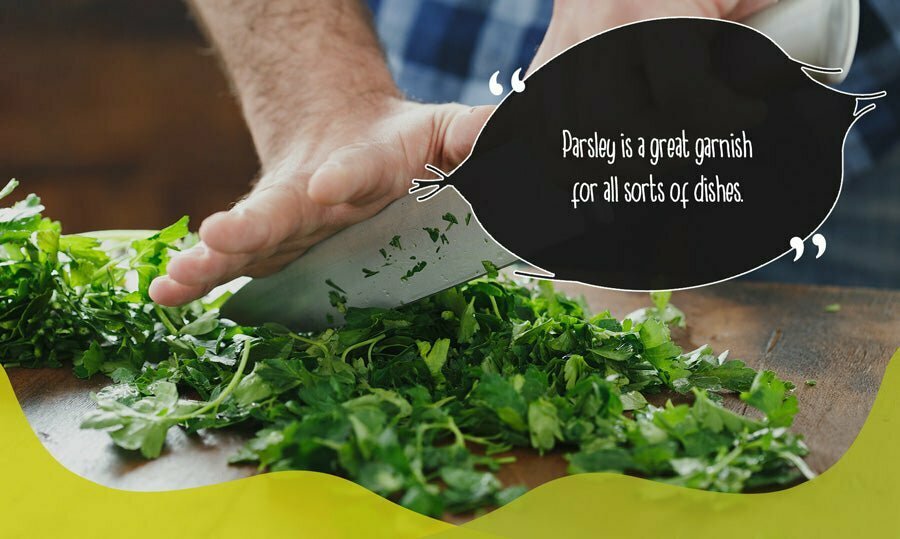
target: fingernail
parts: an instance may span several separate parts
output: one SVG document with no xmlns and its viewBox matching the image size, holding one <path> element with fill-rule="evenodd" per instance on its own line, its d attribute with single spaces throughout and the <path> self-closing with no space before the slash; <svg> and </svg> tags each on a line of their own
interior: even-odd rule
<svg viewBox="0 0 900 539">
<path fill-rule="evenodd" d="M 206 245 L 202 243 L 198 243 L 193 246 L 175 255 L 179 258 L 197 257 L 201 257 L 206 255 L 207 251 Z"/>
<path fill-rule="evenodd" d="M 159 293 L 163 291 L 168 281 L 172 280 L 166 276 L 155 277 L 151 283 L 149 287 L 148 292 L 149 296 L 157 303 L 160 298 Z"/>
</svg>

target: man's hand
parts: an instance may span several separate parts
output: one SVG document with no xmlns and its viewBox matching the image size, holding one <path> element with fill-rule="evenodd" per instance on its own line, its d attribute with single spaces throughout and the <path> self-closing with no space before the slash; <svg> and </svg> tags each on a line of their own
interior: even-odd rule
<svg viewBox="0 0 900 539">
<path fill-rule="evenodd" d="M 301 255 L 306 249 L 344 227 L 369 218 L 389 203 L 407 193 L 411 179 L 425 173 L 424 164 L 431 163 L 446 171 L 452 169 L 467 156 L 474 140 L 490 112 L 490 107 L 473 108 L 455 104 L 425 105 L 389 98 L 384 104 L 367 106 L 378 111 L 375 115 L 366 114 L 364 109 L 335 120 L 343 126 L 337 140 L 355 142 L 339 147 L 323 159 L 307 154 L 305 149 L 287 150 L 284 157 L 259 182 L 249 196 L 229 211 L 212 215 L 203 222 L 200 229 L 201 243 L 173 258 L 168 267 L 168 276 L 157 279 L 149 291 L 155 301 L 165 305 L 177 305 L 202 296 L 216 285 L 242 275 L 258 276 L 272 273 Z"/>
<path fill-rule="evenodd" d="M 154 281 L 149 291 L 154 300 L 164 305 L 177 305 L 201 297 L 213 287 L 240 275 L 261 276 L 277 271 L 314 244 L 345 227 L 368 218 L 407 192 L 412 178 L 423 174 L 425 164 L 430 163 L 450 172 L 467 156 L 492 107 L 471 108 L 456 104 L 426 105 L 403 101 L 392 80 L 359 0 L 266 0 L 192 0 L 220 53 L 237 89 L 265 174 L 248 196 L 231 210 L 209 216 L 200 227 L 201 244 L 172 258 L 167 275 Z M 556 0 L 550 26 L 532 64 L 532 70 L 579 41 L 617 25 L 654 17 L 686 15 L 740 19 L 775 0 L 628 0 L 601 2 L 594 0 Z"/>
<path fill-rule="evenodd" d="M 263 176 L 248 196 L 229 211 L 210 215 L 200 226 L 200 244 L 173 257 L 168 266 L 168 275 L 154 281 L 149 291 L 154 300 L 165 305 L 177 305 L 202 296 L 213 287 L 241 275 L 259 276 L 274 272 L 303 253 L 307 248 L 346 226 L 367 219 L 408 190 L 412 178 L 424 175 L 427 162 L 449 171 L 468 155 L 475 137 L 490 113 L 490 108 L 473 108 L 455 104 L 427 105 L 404 101 L 393 82 L 361 0 L 193 0 L 192 4 L 223 59 L 240 101 L 263 166 Z"/>
</svg>

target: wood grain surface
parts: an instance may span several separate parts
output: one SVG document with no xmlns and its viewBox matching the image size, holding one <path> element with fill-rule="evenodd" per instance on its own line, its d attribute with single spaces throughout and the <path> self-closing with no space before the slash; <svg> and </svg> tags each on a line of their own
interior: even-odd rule
<svg viewBox="0 0 900 539">
<path fill-rule="evenodd" d="M 675 331 L 674 338 L 687 350 L 709 343 L 716 351 L 730 350 L 730 358 L 742 358 L 753 367 L 772 369 L 796 383 L 800 409 L 794 429 L 805 435 L 811 452 L 807 462 L 819 473 L 828 468 L 846 451 L 864 423 L 888 361 L 900 343 L 900 292 L 892 291 L 734 282 L 675 294 L 672 301 L 687 313 L 688 329 Z M 69 369 L 9 370 L 10 379 L 30 423 L 50 453 L 73 472 L 104 485 L 131 490 L 160 490 L 184 488 L 223 482 L 257 473 L 253 466 L 229 466 L 226 461 L 250 433 L 238 430 L 189 436 L 175 429 L 170 432 L 162 458 L 149 462 L 132 453 L 113 447 L 105 433 L 79 430 L 80 418 L 93 406 L 88 394 L 108 383 L 99 377 L 89 381 L 76 380 Z M 500 475 L 505 484 L 524 484 L 532 487 L 565 474 L 566 464 L 560 453 L 540 457 L 529 451 L 517 451 L 518 462 L 504 468 Z M 563 284 L 566 292 L 584 295 L 593 311 L 608 309 L 619 318 L 650 302 L 645 294 L 615 292 Z M 825 312 L 826 305 L 840 303 L 840 312 Z M 728 399 L 729 407 L 742 409 L 740 400 Z M 818 383 L 812 388 L 803 382 L 814 378 Z"/>
<path fill-rule="evenodd" d="M 62 221 L 67 232 L 107 229 L 162 228 L 186 214 L 197 220 L 224 208 L 244 194 L 260 168 L 248 131 L 224 74 L 182 0 L 132 1 L 110 0 L 55 0 L 47 2 L 4 2 L 0 22 L 0 45 L 3 61 L 0 77 L 0 176 L 4 184 L 12 176 L 23 182 L 20 191 L 40 194 L 52 218 Z"/>
</svg>

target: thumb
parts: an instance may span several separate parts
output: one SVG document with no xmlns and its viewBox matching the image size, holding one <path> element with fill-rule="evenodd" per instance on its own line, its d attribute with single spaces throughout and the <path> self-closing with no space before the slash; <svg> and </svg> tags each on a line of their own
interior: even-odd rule
<svg viewBox="0 0 900 539">
<path fill-rule="evenodd" d="M 425 143 L 410 156 L 408 145 L 385 142 L 366 142 L 349 145 L 332 152 L 309 180 L 307 194 L 313 202 L 329 206 L 347 203 L 362 206 L 383 198 L 398 198 L 408 191 L 413 175 L 421 173 L 427 163 L 435 164 L 446 171 L 452 169 L 468 156 L 478 134 L 495 107 L 491 106 L 465 107 L 458 105 L 441 105 L 442 112 L 432 117 L 436 126 L 432 133 L 433 139 L 439 141 L 439 145 L 430 152 Z"/>
<path fill-rule="evenodd" d="M 481 130 L 495 109 L 493 104 L 462 109 L 454 114 L 446 125 L 443 135 L 443 169 L 449 171 L 465 159 L 469 154 Z"/>
</svg>

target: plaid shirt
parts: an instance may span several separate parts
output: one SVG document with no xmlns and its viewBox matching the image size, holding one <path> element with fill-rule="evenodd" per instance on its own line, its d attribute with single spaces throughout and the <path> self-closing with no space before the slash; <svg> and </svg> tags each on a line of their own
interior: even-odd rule
<svg viewBox="0 0 900 539">
<path fill-rule="evenodd" d="M 752 274 L 751 278 L 893 287 L 900 287 L 900 173 L 900 0 L 862 0 L 860 34 L 855 62 L 840 90 L 864 93 L 886 89 L 889 95 L 877 102 L 878 110 L 859 121 L 845 141 L 845 185 L 841 200 L 822 231 L 829 240 L 830 264 L 808 255 L 796 263 L 784 259 Z M 550 19 L 552 0 L 367 0 L 397 83 L 411 98 L 431 102 L 456 101 L 473 105 L 498 103 L 500 99 L 488 91 L 488 81 L 493 72 L 501 70 L 500 81 L 507 87 L 513 70 L 527 67 L 542 39 Z M 894 153 L 898 158 L 888 159 Z"/>
</svg>

